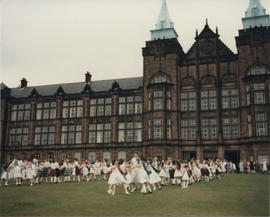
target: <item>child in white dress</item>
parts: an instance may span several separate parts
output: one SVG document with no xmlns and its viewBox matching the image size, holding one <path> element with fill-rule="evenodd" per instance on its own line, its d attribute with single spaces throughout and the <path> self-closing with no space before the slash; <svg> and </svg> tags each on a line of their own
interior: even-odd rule
<svg viewBox="0 0 270 217">
<path fill-rule="evenodd" d="M 182 179 L 183 183 L 182 181 L 183 185 L 182 183 L 182 188 L 188 188 L 189 175 L 188 174 L 188 167 L 186 164 L 183 169 L 183 174 Z"/>
<path fill-rule="evenodd" d="M 112 172 L 108 181 L 109 187 L 107 192 L 109 193 L 107 194 L 115 195 L 116 187 L 117 185 L 122 184 L 123 184 L 124 190 L 125 190 L 125 194 L 129 194 L 128 190 L 127 189 L 127 183 L 124 177 L 124 172 L 121 168 L 122 163 L 123 165 L 123 160 L 119 160 L 119 162 L 117 161 L 114 162 L 114 166 L 112 168 Z"/>
<path fill-rule="evenodd" d="M 174 177 L 176 181 L 177 186 L 178 185 L 181 185 L 181 175 L 182 177 L 181 172 L 181 166 L 179 161 L 176 161 L 175 169 L 174 173 Z"/>
</svg>

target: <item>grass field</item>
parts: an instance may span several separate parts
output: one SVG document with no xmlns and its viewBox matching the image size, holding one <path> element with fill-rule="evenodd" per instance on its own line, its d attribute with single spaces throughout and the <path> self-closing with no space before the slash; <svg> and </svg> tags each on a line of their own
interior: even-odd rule
<svg viewBox="0 0 270 217">
<path fill-rule="evenodd" d="M 269 216 L 269 175 L 256 175 L 229 175 L 221 180 L 217 180 L 207 183 L 201 183 L 190 186 L 187 190 L 174 186 L 167 186 L 160 191 L 156 191 L 152 194 L 143 195 L 137 192 L 125 196 L 121 186 L 114 197 L 106 193 L 107 187 L 107 183 L 103 181 L 95 181 L 88 183 L 84 182 L 80 184 L 75 183 L 61 184 L 41 184 L 31 187 L 28 186 L 16 187 L 13 182 L 8 188 L 0 187 L 0 216 L 103 216 Z"/>
</svg>

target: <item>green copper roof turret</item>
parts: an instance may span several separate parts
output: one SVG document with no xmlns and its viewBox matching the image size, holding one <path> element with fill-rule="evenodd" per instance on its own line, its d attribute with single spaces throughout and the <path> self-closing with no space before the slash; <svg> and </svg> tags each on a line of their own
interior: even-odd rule
<svg viewBox="0 0 270 217">
<path fill-rule="evenodd" d="M 250 0 L 249 2 L 249 6 L 246 12 L 245 13 L 245 18 L 242 18 L 243 26 L 244 29 L 254 28 L 255 27 L 259 27 L 263 26 L 264 27 L 268 27 L 269 25 L 269 15 L 266 14 L 266 12 L 265 8 L 261 5 L 260 0 Z"/>
<path fill-rule="evenodd" d="M 157 22 L 155 26 L 156 27 L 155 30 L 151 30 L 151 40 L 164 39 L 177 38 L 178 36 L 178 35 L 174 29 L 174 24 L 171 20 L 169 16 L 168 8 L 167 7 L 166 0 L 163 0 L 161 9 L 159 17 Z"/>
</svg>

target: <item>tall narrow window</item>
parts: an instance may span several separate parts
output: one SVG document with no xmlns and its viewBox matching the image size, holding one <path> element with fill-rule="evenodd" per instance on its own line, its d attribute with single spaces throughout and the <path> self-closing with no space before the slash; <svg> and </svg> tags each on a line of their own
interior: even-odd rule
<svg viewBox="0 0 270 217">
<path fill-rule="evenodd" d="M 250 87 L 248 84 L 246 87 L 246 103 L 248 107 L 251 103 L 250 92 Z"/>
<path fill-rule="evenodd" d="M 254 91 L 254 100 L 255 104 L 265 104 L 265 84 L 263 83 L 256 83 L 253 85 Z"/>
<path fill-rule="evenodd" d="M 267 136 L 267 117 L 266 113 L 257 113 L 255 114 L 256 128 L 256 136 Z"/>
<path fill-rule="evenodd" d="M 252 122 L 251 115 L 249 115 L 247 116 L 248 126 L 248 136 L 251 137 L 252 137 L 252 130 L 253 130 L 252 126 Z"/>
<path fill-rule="evenodd" d="M 153 122 L 153 139 L 155 140 L 159 140 L 163 138 L 163 130 L 162 119 L 158 118 L 160 119 L 154 119 Z"/>
<path fill-rule="evenodd" d="M 171 100 L 172 102 L 171 95 L 171 91 L 166 91 L 166 106 L 167 110 L 171 110 Z"/>
<path fill-rule="evenodd" d="M 161 90 L 157 90 L 159 91 L 154 91 L 153 94 L 153 109 L 155 110 L 159 110 L 163 109 L 163 91 Z"/>
<path fill-rule="evenodd" d="M 168 140 L 170 140 L 172 136 L 172 132 L 171 119 L 168 119 L 167 122 L 166 130 L 167 128 L 166 136 Z"/>
</svg>

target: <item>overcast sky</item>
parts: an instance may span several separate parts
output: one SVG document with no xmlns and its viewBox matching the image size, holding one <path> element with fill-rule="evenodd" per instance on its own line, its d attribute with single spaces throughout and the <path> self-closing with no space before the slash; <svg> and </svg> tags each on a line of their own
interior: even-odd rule
<svg viewBox="0 0 270 217">
<path fill-rule="evenodd" d="M 1 12 L 1 56 L 0 60 L 1 80 L 10 87 L 18 87 L 20 78 L 24 77 L 29 81 L 28 85 L 30 86 L 84 81 L 84 75 L 87 70 L 93 74 L 93 80 L 133 77 L 142 76 L 143 68 L 142 48 L 150 37 L 150 30 L 154 28 L 161 6 L 162 0 L 0 0 Z M 178 39 L 185 52 L 191 47 L 194 42 L 196 28 L 201 31 L 204 26 L 206 17 L 208 18 L 209 26 L 214 30 L 218 25 L 220 37 L 229 48 L 236 52 L 235 41 L 234 37 L 238 35 L 238 30 L 243 28 L 241 20 L 248 6 L 249 0 L 167 0 L 171 20 L 174 22 L 176 31 L 179 35 Z M 270 0 L 260 0 L 269 14 L 270 8 Z"/>
</svg>

